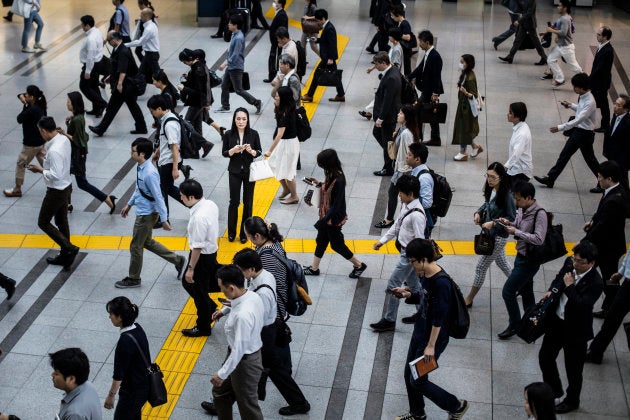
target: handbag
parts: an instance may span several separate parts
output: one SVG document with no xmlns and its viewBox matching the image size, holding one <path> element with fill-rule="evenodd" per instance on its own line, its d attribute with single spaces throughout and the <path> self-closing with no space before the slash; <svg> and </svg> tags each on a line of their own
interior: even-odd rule
<svg viewBox="0 0 630 420">
<path fill-rule="evenodd" d="M 397 156 L 398 152 L 398 146 L 397 146 L 395 141 L 394 140 L 390 140 L 387 144 L 387 152 L 390 159 L 395 160 Z"/>
<path fill-rule="evenodd" d="M 265 158 L 260 160 L 254 160 L 250 165 L 249 182 L 253 182 L 262 180 L 274 177 L 274 174 L 267 160 Z"/>
<path fill-rule="evenodd" d="M 242 89 L 246 91 L 250 90 L 250 82 L 249 75 L 245 70 L 242 74 Z M 230 78 L 229 87 L 229 91 L 230 93 L 234 93 L 235 91 Z"/>
<path fill-rule="evenodd" d="M 319 24 L 316 20 L 312 19 L 302 19 L 301 24 L 302 29 L 303 33 L 312 35 L 318 33 L 320 30 Z"/>
<path fill-rule="evenodd" d="M 563 235 L 563 228 L 561 224 L 555 225 L 552 224 L 554 214 L 547 212 L 548 221 L 547 226 L 547 231 L 543 243 L 540 245 L 527 244 L 526 253 L 526 258 L 528 262 L 539 265 L 559 258 L 567 254 L 567 251 Z M 536 211 L 534 219 L 534 230 L 536 225 L 536 218 L 539 211 L 547 211 L 543 209 L 540 209 Z"/>
<path fill-rule="evenodd" d="M 420 104 L 421 108 L 421 123 L 437 123 L 441 124 L 445 123 L 446 119 L 447 111 L 447 104 L 438 102 L 432 102 L 428 103 L 424 103 Z"/>
<path fill-rule="evenodd" d="M 286 347 L 292 340 L 292 332 L 290 328 L 286 322 L 280 318 L 276 318 L 275 323 L 276 334 L 275 343 L 276 346 L 282 348 Z"/>
<path fill-rule="evenodd" d="M 25 10 L 26 6 L 27 6 L 31 7 L 32 5 L 27 3 L 23 0 L 14 0 L 10 10 L 13 14 L 23 17 L 25 16 Z"/>
<path fill-rule="evenodd" d="M 150 363 L 141 348 L 135 337 L 131 334 L 127 334 L 136 345 L 145 364 L 148 372 L 149 389 L 148 402 L 153 408 L 164 404 L 168 402 L 168 397 L 166 388 L 163 379 L 163 374 L 157 363 Z"/>
<path fill-rule="evenodd" d="M 214 70 L 209 70 L 208 75 L 210 82 L 210 87 L 213 88 L 221 85 L 222 83 L 222 78 L 218 76 Z"/>
<path fill-rule="evenodd" d="M 521 321 L 521 326 L 516 334 L 526 342 L 531 344 L 545 333 L 545 324 L 547 320 L 551 304 L 554 302 L 558 295 L 558 290 L 554 288 L 551 295 L 547 298 L 540 301 L 525 312 Z"/>
<path fill-rule="evenodd" d="M 482 228 L 481 232 L 474 236 L 474 248 L 475 254 L 480 255 L 492 255 L 495 245 L 495 239 L 488 229 Z"/>
<path fill-rule="evenodd" d="M 299 142 L 303 142 L 307 140 L 312 136 L 312 130 L 305 108 L 301 106 L 296 109 L 296 127 L 297 135 Z"/>
<path fill-rule="evenodd" d="M 628 345 L 629 351 L 630 349 L 630 322 L 627 322 L 623 324 L 623 327 L 626 334 Z"/>
<path fill-rule="evenodd" d="M 343 69 L 337 69 L 333 67 L 324 67 L 326 68 L 319 69 L 317 77 L 318 85 L 323 86 L 336 86 L 341 83 L 342 79 L 342 75 Z"/>
</svg>

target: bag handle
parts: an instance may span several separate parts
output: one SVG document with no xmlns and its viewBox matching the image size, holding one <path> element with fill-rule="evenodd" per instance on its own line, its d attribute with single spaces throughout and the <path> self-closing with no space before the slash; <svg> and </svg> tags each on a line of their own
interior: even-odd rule
<svg viewBox="0 0 630 420">
<path fill-rule="evenodd" d="M 138 342 L 134 336 L 130 333 L 125 334 L 134 342 L 137 347 L 144 362 L 148 370 L 151 370 L 151 365 L 148 360 Z"/>
</svg>

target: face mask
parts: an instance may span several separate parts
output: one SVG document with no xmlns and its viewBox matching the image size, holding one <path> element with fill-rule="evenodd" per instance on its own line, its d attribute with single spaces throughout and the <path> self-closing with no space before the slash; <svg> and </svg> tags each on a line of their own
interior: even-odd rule
<svg viewBox="0 0 630 420">
<path fill-rule="evenodd" d="M 463 71 L 465 69 L 465 65 L 464 64 L 460 62 L 459 64 L 458 62 L 458 65 L 459 69 Z"/>
</svg>

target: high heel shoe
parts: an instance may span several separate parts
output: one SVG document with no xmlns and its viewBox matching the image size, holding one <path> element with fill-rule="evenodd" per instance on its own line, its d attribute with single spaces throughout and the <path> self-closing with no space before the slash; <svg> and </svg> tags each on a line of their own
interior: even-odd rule
<svg viewBox="0 0 630 420">
<path fill-rule="evenodd" d="M 117 197 L 112 195 L 109 196 L 109 197 L 111 204 L 112 202 L 112 206 L 110 209 L 109 214 L 112 215 L 115 211 L 116 207 L 116 203 Z"/>
</svg>

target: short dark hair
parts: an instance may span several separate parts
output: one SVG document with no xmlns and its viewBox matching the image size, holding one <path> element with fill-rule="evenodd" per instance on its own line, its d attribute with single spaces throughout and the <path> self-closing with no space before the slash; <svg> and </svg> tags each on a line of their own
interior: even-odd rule
<svg viewBox="0 0 630 420">
<path fill-rule="evenodd" d="M 519 194 L 523 198 L 528 198 L 535 199 L 535 188 L 533 184 L 529 182 L 521 181 L 515 183 L 512 187 L 513 194 Z"/>
<path fill-rule="evenodd" d="M 314 18 L 317 20 L 328 20 L 328 12 L 324 9 L 317 9 L 314 14 Z"/>
<path fill-rule="evenodd" d="M 427 146 L 422 143 L 418 142 L 419 143 L 412 143 L 408 146 L 408 150 L 411 152 L 414 157 L 416 157 L 420 158 L 422 164 L 425 164 L 428 158 L 429 151 Z"/>
<path fill-rule="evenodd" d="M 152 110 L 157 110 L 158 108 L 164 110 L 170 110 L 171 107 L 164 95 L 159 94 L 155 95 L 154 95 L 150 98 L 149 99 L 147 103 L 148 108 Z"/>
<path fill-rule="evenodd" d="M 596 246 L 591 242 L 587 240 L 582 240 L 574 246 L 572 250 L 575 256 L 576 254 L 585 259 L 590 263 L 596 261 L 598 257 L 598 251 Z"/>
<path fill-rule="evenodd" d="M 281 5 L 282 5 L 283 9 L 284 8 L 286 4 L 286 0 L 275 0 L 276 2 L 277 3 Z"/>
<path fill-rule="evenodd" d="M 388 53 L 384 51 L 380 51 L 374 56 L 373 61 L 375 63 L 390 64 L 390 59 Z"/>
<path fill-rule="evenodd" d="M 108 39 L 113 39 L 122 40 L 123 38 L 123 36 L 121 32 L 115 31 L 113 31 L 108 34 Z"/>
<path fill-rule="evenodd" d="M 571 0 L 559 0 L 559 4 L 566 8 L 567 13 L 570 13 L 571 11 Z"/>
<path fill-rule="evenodd" d="M 234 25 L 240 30 L 241 29 L 244 22 L 244 20 L 241 14 L 239 13 L 238 13 L 230 16 L 229 21 Z"/>
<path fill-rule="evenodd" d="M 217 271 L 216 275 L 217 279 L 220 279 L 224 287 L 227 287 L 228 285 L 232 285 L 240 289 L 245 288 L 245 280 L 242 272 L 234 263 L 229 265 L 224 265 Z"/>
<path fill-rule="evenodd" d="M 55 131 L 57 127 L 57 125 L 54 120 L 53 117 L 47 116 L 42 116 L 39 120 L 37 124 L 37 127 L 46 131 L 51 132 Z"/>
<path fill-rule="evenodd" d="M 180 193 L 187 197 L 192 196 L 196 199 L 200 199 L 203 198 L 203 189 L 201 185 L 197 180 L 193 179 L 189 179 L 182 182 L 179 186 Z"/>
<path fill-rule="evenodd" d="M 590 88 L 590 83 L 589 76 L 585 73 L 579 73 L 575 75 L 571 78 L 571 82 L 574 87 L 577 87 L 585 90 L 589 90 Z"/>
<path fill-rule="evenodd" d="M 244 269 L 252 268 L 257 272 L 263 269 L 262 261 L 260 256 L 257 252 L 250 248 L 244 248 L 235 253 L 233 259 L 233 263 L 238 266 Z"/>
<path fill-rule="evenodd" d="M 618 163 L 612 160 L 608 160 L 603 162 L 599 164 L 598 173 L 604 178 L 611 178 L 613 182 L 618 183 L 621 177 L 621 169 Z"/>
<path fill-rule="evenodd" d="M 405 174 L 400 177 L 396 183 L 396 187 L 398 191 L 411 196 L 417 199 L 419 195 L 420 185 L 418 178 L 409 174 Z"/>
<path fill-rule="evenodd" d="M 418 38 L 420 40 L 428 43 L 429 45 L 433 45 L 434 41 L 434 38 L 432 33 L 428 30 L 424 30 L 419 33 Z"/>
<path fill-rule="evenodd" d="M 282 54 L 280 57 L 280 63 L 283 63 L 289 66 L 290 69 L 294 69 L 295 67 L 295 61 L 293 57 L 291 55 L 287 54 Z"/>
<path fill-rule="evenodd" d="M 527 116 L 527 107 L 525 103 L 521 102 L 514 102 L 509 105 L 509 108 L 513 115 L 521 121 L 525 121 Z"/>
<path fill-rule="evenodd" d="M 89 15 L 85 15 L 80 18 L 81 23 L 88 26 L 93 27 L 95 26 L 95 21 L 93 16 Z"/>
<path fill-rule="evenodd" d="M 431 240 L 416 238 L 409 242 L 405 250 L 407 258 L 413 258 L 419 261 L 426 259 L 428 263 L 435 261 L 436 254 L 435 249 Z"/>
<path fill-rule="evenodd" d="M 390 36 L 395 40 L 399 42 L 402 40 L 402 33 L 401 29 L 397 27 L 393 27 L 388 29 L 388 36 Z"/>
<path fill-rule="evenodd" d="M 70 376 L 74 376 L 77 385 L 81 385 L 88 380 L 90 371 L 90 365 L 87 355 L 79 348 L 66 348 L 49 354 L 50 364 L 53 369 L 61 373 L 64 379 Z"/>
<path fill-rule="evenodd" d="M 625 101 L 624 102 L 623 109 L 628 110 L 630 110 L 630 96 L 629 96 L 626 94 L 619 94 L 619 98 L 620 98 Z"/>
<path fill-rule="evenodd" d="M 127 327 L 132 325 L 138 316 L 139 312 L 139 309 L 137 305 L 132 303 L 127 297 L 123 296 L 119 296 L 109 301 L 106 305 L 106 309 L 108 313 L 113 314 L 121 318 L 122 324 L 123 327 Z"/>
<path fill-rule="evenodd" d="M 276 38 L 280 38 L 284 39 L 286 38 L 290 38 L 290 35 L 287 28 L 285 27 L 280 27 L 276 30 L 275 34 Z"/>
<path fill-rule="evenodd" d="M 401 4 L 395 4 L 397 5 L 392 5 L 390 8 L 390 13 L 394 15 L 395 16 L 405 16 L 405 9 L 403 5 Z"/>
<path fill-rule="evenodd" d="M 612 38 L 612 31 L 610 27 L 606 26 L 602 26 L 601 28 L 602 30 L 602 36 L 609 40 Z"/>
<path fill-rule="evenodd" d="M 143 154 L 145 159 L 149 159 L 153 153 L 153 143 L 146 138 L 138 138 L 133 141 L 131 146 L 136 148 L 138 154 Z"/>
</svg>

